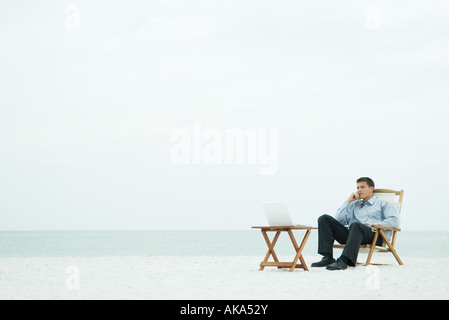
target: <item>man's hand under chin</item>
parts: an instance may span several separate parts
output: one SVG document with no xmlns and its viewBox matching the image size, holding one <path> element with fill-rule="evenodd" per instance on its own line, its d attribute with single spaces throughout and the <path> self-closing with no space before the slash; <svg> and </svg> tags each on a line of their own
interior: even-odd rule
<svg viewBox="0 0 449 320">
<path fill-rule="evenodd" d="M 353 192 L 355 193 L 352 193 L 346 202 L 349 203 L 359 200 L 360 198 L 357 192 Z"/>
</svg>

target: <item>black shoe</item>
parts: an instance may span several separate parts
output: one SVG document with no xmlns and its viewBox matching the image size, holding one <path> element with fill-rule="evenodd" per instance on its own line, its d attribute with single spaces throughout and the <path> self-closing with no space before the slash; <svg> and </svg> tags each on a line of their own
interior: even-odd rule
<svg viewBox="0 0 449 320">
<path fill-rule="evenodd" d="M 335 260 L 333 258 L 325 256 L 326 257 L 323 257 L 321 261 L 317 262 L 311 264 L 311 267 L 325 267 L 335 262 Z"/>
<path fill-rule="evenodd" d="M 333 270 L 331 271 L 338 270 L 343 270 L 347 269 L 347 267 L 346 263 L 341 260 L 342 259 L 337 259 L 337 261 L 331 264 L 326 267 L 327 270 Z"/>
</svg>

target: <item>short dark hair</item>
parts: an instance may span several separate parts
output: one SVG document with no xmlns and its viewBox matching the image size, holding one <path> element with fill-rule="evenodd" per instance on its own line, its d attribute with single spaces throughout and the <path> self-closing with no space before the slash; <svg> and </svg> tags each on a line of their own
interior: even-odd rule
<svg viewBox="0 0 449 320">
<path fill-rule="evenodd" d="M 374 189 L 375 185 L 374 182 L 371 178 L 367 177 L 362 177 L 358 179 L 357 178 L 357 183 L 362 182 L 366 182 L 369 187 L 373 187 Z"/>
</svg>

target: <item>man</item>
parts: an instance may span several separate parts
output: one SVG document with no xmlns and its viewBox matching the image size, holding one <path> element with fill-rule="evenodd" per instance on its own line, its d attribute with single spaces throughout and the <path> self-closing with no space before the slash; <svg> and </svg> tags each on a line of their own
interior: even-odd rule
<svg viewBox="0 0 449 320">
<path fill-rule="evenodd" d="M 371 229 L 370 225 L 381 225 L 399 228 L 399 213 L 395 206 L 387 200 L 373 196 L 374 184 L 373 180 L 367 177 L 362 177 L 357 180 L 357 192 L 351 194 L 347 201 L 338 210 L 335 218 L 328 215 L 322 215 L 318 220 L 318 253 L 324 256 L 321 261 L 312 264 L 312 267 L 325 267 L 329 270 L 343 270 L 347 268 L 347 265 L 352 266 L 356 265 L 359 248 L 361 244 L 371 244 L 374 238 L 374 233 Z M 333 245 L 334 239 L 345 246 L 341 256 L 335 261 L 333 257 Z M 382 245 L 382 240 L 380 236 L 375 244 Z M 386 236 L 390 237 L 392 231 L 385 231 Z"/>
</svg>

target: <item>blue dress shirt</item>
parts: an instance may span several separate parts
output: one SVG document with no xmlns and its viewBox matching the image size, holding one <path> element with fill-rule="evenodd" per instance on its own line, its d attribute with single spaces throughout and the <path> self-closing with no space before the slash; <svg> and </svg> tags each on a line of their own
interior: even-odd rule
<svg viewBox="0 0 449 320">
<path fill-rule="evenodd" d="M 394 204 L 387 200 L 374 196 L 365 203 L 361 200 L 354 201 L 350 203 L 345 202 L 337 211 L 336 218 L 337 221 L 344 225 L 350 225 L 355 222 L 359 222 L 366 225 L 371 225 L 375 224 L 390 227 L 399 228 L 400 222 L 399 213 Z M 384 230 L 385 234 L 388 238 L 391 238 L 392 230 Z"/>
</svg>

